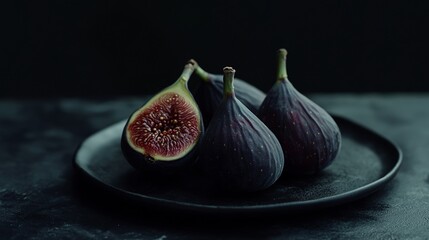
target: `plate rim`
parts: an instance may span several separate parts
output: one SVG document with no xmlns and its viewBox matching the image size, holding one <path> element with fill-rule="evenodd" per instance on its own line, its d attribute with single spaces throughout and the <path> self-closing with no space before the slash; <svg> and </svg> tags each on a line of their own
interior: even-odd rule
<svg viewBox="0 0 429 240">
<path fill-rule="evenodd" d="M 283 212 L 292 212 L 297 209 L 302 210 L 309 210 L 317 208 L 323 208 L 335 205 L 338 205 L 357 200 L 367 196 L 378 190 L 394 178 L 398 172 L 402 164 L 403 159 L 403 155 L 402 151 L 396 143 L 376 132 L 346 117 L 335 114 L 331 114 L 335 121 L 339 120 L 347 123 L 353 125 L 361 131 L 365 131 L 370 134 L 389 145 L 395 152 L 395 163 L 386 174 L 369 183 L 349 191 L 333 195 L 320 198 L 301 201 L 282 202 L 257 205 L 248 205 L 242 206 L 236 205 L 228 206 L 194 203 L 165 199 L 142 194 L 126 190 L 107 183 L 92 174 L 83 167 L 79 162 L 78 156 L 81 149 L 90 139 L 103 132 L 117 125 L 125 125 L 126 119 L 112 124 L 91 134 L 82 141 L 76 149 L 73 156 L 73 166 L 79 173 L 84 175 L 87 180 L 92 181 L 103 188 L 110 190 L 117 195 L 121 197 L 126 197 L 145 204 L 171 209 L 192 211 L 210 213 L 257 213 L 278 211 Z"/>
</svg>

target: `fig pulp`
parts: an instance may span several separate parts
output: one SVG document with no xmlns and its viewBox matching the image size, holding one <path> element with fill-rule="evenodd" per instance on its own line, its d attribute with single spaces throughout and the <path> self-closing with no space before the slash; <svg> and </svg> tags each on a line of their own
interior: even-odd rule
<svg viewBox="0 0 429 240">
<path fill-rule="evenodd" d="M 251 192 L 265 189 L 272 185 L 280 176 L 283 169 L 284 161 L 283 153 L 280 145 L 274 134 L 242 103 L 236 97 L 234 93 L 233 79 L 235 70 L 229 67 L 224 67 L 224 94 L 222 102 L 214 114 L 201 144 L 201 151 L 198 163 L 207 179 L 209 186 L 215 187 L 215 189 L 239 192 Z"/>
<path fill-rule="evenodd" d="M 193 94 L 200 108 L 204 121 L 205 126 L 207 127 L 215 111 L 220 104 L 223 98 L 223 75 L 218 75 L 209 73 L 204 70 L 197 64 L 195 60 L 191 60 L 196 66 L 195 74 L 201 79 L 193 92 Z M 262 91 L 250 84 L 240 79 L 235 79 L 234 81 L 235 93 L 236 97 L 251 111 L 256 115 L 260 106 L 266 95 Z"/>
<path fill-rule="evenodd" d="M 203 123 L 198 106 L 188 88 L 187 83 L 195 68 L 192 63 L 188 63 L 185 67 L 181 75 L 178 80 L 155 95 L 150 99 L 130 116 L 124 128 L 121 143 L 122 151 L 125 157 L 132 166 L 138 169 L 152 171 L 162 170 L 168 172 L 172 172 L 176 169 L 187 165 L 195 159 L 195 153 L 204 130 Z"/>
<path fill-rule="evenodd" d="M 296 90 L 289 80 L 287 75 L 286 66 L 286 57 L 287 53 L 285 49 L 280 49 L 278 53 L 279 58 L 278 75 L 278 79 L 268 93 L 260 108 L 259 117 L 274 133 L 282 146 L 285 157 L 285 174 L 298 175 L 304 175 L 313 174 L 318 172 L 329 165 L 335 158 L 340 150 L 341 142 L 341 136 L 339 128 L 333 119 L 326 111 Z"/>
</svg>

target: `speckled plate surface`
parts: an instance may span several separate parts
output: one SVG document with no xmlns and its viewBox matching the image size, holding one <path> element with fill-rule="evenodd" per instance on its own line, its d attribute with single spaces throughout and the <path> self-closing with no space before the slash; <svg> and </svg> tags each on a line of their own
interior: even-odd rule
<svg viewBox="0 0 429 240">
<path fill-rule="evenodd" d="M 75 155 L 74 162 L 75 168 L 86 181 L 96 182 L 97 186 L 112 193 L 147 206 L 154 206 L 170 209 L 220 214 L 225 213 L 254 213 L 269 212 L 284 213 L 333 206 L 362 198 L 374 192 L 392 179 L 398 171 L 402 161 L 402 155 L 400 149 L 383 137 L 365 128 L 342 117 L 333 116 L 341 130 L 343 139 L 342 148 L 338 157 L 332 164 L 317 176 L 295 179 L 282 179 L 278 181 L 270 188 L 261 192 L 237 196 L 215 194 L 205 189 L 200 183 L 197 176 L 190 173 L 185 177 L 156 179 L 143 175 L 133 169 L 123 157 L 120 147 L 120 139 L 125 120 L 117 123 L 94 134 L 82 142 Z"/>
</svg>

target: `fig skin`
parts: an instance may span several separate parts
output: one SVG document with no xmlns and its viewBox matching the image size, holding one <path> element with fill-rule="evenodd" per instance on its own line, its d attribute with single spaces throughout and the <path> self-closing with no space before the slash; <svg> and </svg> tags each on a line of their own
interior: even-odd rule
<svg viewBox="0 0 429 240">
<path fill-rule="evenodd" d="M 212 120 L 209 125 L 201 145 L 201 152 L 199 158 L 198 163 L 207 181 L 208 186 L 213 188 L 218 191 L 222 191 L 238 193 L 243 192 L 253 192 L 263 190 L 274 184 L 281 175 L 284 164 L 284 158 L 281 146 L 273 133 L 243 104 L 235 97 L 232 82 L 233 77 L 235 70 L 229 67 L 224 67 L 225 77 L 224 97 L 220 105 L 213 116 Z"/>
<path fill-rule="evenodd" d="M 204 131 L 204 126 L 202 116 L 194 99 L 187 86 L 187 81 L 194 71 L 195 67 L 192 63 L 188 63 L 185 67 L 183 73 L 176 82 L 162 90 L 151 98 L 148 99 L 143 105 L 130 115 L 122 133 L 121 142 L 121 149 L 124 156 L 131 166 L 140 171 L 150 175 L 172 175 L 181 174 L 182 171 L 191 167 L 195 162 Z M 164 94 L 171 93 L 177 93 L 189 101 L 193 101 L 199 121 L 198 125 L 199 133 L 195 143 L 192 148 L 184 155 L 175 159 L 165 160 L 156 159 L 148 154 L 144 154 L 131 147 L 127 134 L 128 128 L 134 115 L 135 115 L 152 100 Z M 153 102 L 150 104 L 158 104 Z"/>
<path fill-rule="evenodd" d="M 319 172 L 331 164 L 339 152 L 341 147 L 341 134 L 337 125 L 333 119 L 325 110 L 296 90 L 287 77 L 286 68 L 286 57 L 287 53 L 285 49 L 279 49 L 279 60 L 278 79 L 270 90 L 261 106 L 258 116 L 274 133 L 282 146 L 285 158 L 285 170 L 283 175 L 311 175 Z"/>
<path fill-rule="evenodd" d="M 193 95 L 200 108 L 204 121 L 206 127 L 207 127 L 215 111 L 222 101 L 223 97 L 223 75 L 213 74 L 207 72 L 201 68 L 195 60 L 191 59 L 190 62 L 193 62 L 196 67 L 195 73 L 200 79 L 195 89 L 192 90 Z M 235 78 L 234 82 L 235 92 L 235 96 L 251 111 L 256 115 L 258 113 L 260 106 L 265 98 L 266 94 L 254 86 L 242 80 Z"/>
</svg>

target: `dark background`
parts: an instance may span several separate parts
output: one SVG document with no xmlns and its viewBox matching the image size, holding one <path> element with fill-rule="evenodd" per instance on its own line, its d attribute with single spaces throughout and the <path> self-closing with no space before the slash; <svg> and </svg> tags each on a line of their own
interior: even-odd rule
<svg viewBox="0 0 429 240">
<path fill-rule="evenodd" d="M 177 79 L 188 58 L 195 58 L 207 71 L 220 72 L 223 66 L 230 65 L 237 69 L 237 76 L 250 82 L 266 92 L 274 81 L 276 66 L 276 50 L 281 47 L 288 48 L 288 70 L 291 81 L 303 92 L 380 92 L 403 91 L 429 91 L 427 67 L 429 62 L 426 16 L 428 11 L 428 1 L 218 1 L 214 3 L 198 1 L 90 1 L 43 0 L 39 1 L 7 1 L 0 3 L 0 97 L 37 97 L 141 95 L 154 93 Z"/>
</svg>

